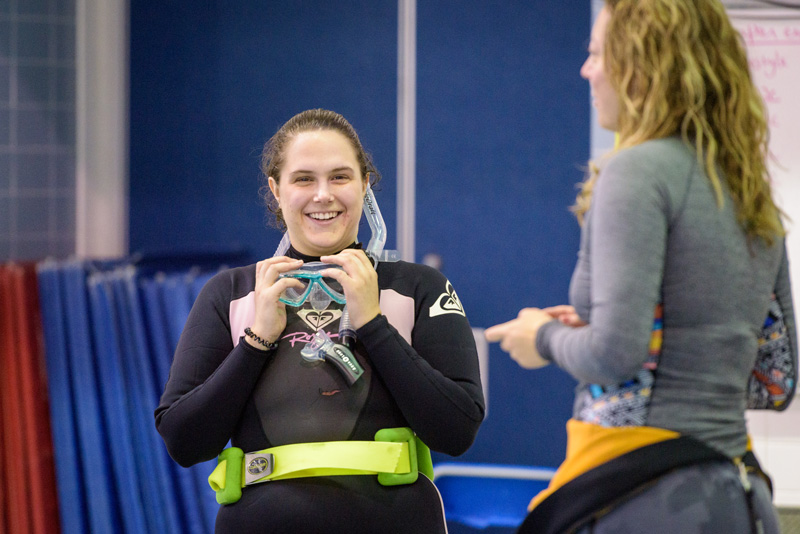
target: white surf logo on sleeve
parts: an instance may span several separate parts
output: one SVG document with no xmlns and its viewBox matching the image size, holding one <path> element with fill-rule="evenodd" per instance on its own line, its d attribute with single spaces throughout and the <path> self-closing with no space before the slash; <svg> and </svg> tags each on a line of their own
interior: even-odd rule
<svg viewBox="0 0 800 534">
<path fill-rule="evenodd" d="M 429 313 L 431 318 L 441 315 L 450 313 L 465 316 L 465 313 L 462 305 L 454 289 L 448 280 L 446 287 L 446 292 L 440 295 L 435 302 L 430 308 Z"/>
</svg>

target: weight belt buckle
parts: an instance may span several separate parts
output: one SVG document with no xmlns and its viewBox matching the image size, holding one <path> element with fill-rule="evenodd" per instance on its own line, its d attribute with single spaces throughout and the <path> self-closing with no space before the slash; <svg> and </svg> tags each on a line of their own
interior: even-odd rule
<svg viewBox="0 0 800 534">
<path fill-rule="evenodd" d="M 258 452 L 244 453 L 244 480 L 246 486 L 269 481 L 267 477 L 273 473 L 274 469 L 274 455 L 270 453 Z"/>
</svg>

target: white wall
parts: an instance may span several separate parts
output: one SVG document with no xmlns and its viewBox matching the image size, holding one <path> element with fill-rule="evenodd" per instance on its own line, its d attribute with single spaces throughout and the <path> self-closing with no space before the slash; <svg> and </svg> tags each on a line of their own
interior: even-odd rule
<svg viewBox="0 0 800 534">
<path fill-rule="evenodd" d="M 79 257 L 94 258 L 117 257 L 128 254 L 128 70 L 128 0 L 78 0 L 76 6 L 76 58 L 77 66 L 76 99 L 76 252 Z"/>
</svg>

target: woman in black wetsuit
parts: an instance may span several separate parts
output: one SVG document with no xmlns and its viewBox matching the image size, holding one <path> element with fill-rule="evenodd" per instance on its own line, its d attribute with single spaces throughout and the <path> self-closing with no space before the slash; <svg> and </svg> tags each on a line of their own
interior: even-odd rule
<svg viewBox="0 0 800 534">
<path fill-rule="evenodd" d="M 217 457 L 228 443 L 246 453 L 271 449 L 258 456 L 232 456 L 214 472 L 219 486 L 223 486 L 229 465 L 270 481 L 241 487 L 230 474 L 222 502 L 215 526 L 218 533 L 390 532 L 446 532 L 440 495 L 424 471 L 427 447 L 452 455 L 463 454 L 472 443 L 483 417 L 484 407 L 476 348 L 464 310 L 449 280 L 432 268 L 400 261 L 373 264 L 356 237 L 368 182 L 379 177 L 351 125 L 341 115 L 325 110 L 308 110 L 290 119 L 265 146 L 261 165 L 269 187 L 268 204 L 286 230 L 290 245 L 284 253 L 248 266 L 223 271 L 209 281 L 194 304 L 177 347 L 169 379 L 154 418 L 172 457 L 184 467 Z M 379 430 L 409 427 L 419 440 L 410 439 L 393 474 L 337 474 L 331 466 L 379 473 L 371 461 L 383 462 L 387 453 L 336 448 L 339 442 L 374 442 Z M 355 334 L 349 343 L 341 319 L 345 310 Z M 300 270 L 320 261 L 330 265 L 314 272 Z M 327 443 L 325 451 L 309 450 L 309 443 Z M 322 470 L 303 471 L 309 461 Z M 294 461 L 288 452 L 284 445 L 294 445 Z M 330 351 L 316 350 L 322 341 Z"/>
</svg>

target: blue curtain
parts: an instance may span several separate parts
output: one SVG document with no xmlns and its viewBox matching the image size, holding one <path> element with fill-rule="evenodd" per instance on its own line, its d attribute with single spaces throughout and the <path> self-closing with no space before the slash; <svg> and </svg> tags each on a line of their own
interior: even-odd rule
<svg viewBox="0 0 800 534">
<path fill-rule="evenodd" d="M 127 261 L 92 262 L 71 261 L 39 263 L 37 270 L 45 347 L 61 526 L 63 532 L 202 534 L 212 532 L 218 505 L 206 479 L 215 465 L 213 460 L 184 470 L 171 460 L 155 428 L 153 414 L 167 379 L 173 353 L 192 304 L 203 284 L 212 276 L 217 267 L 160 269 Z"/>
</svg>

